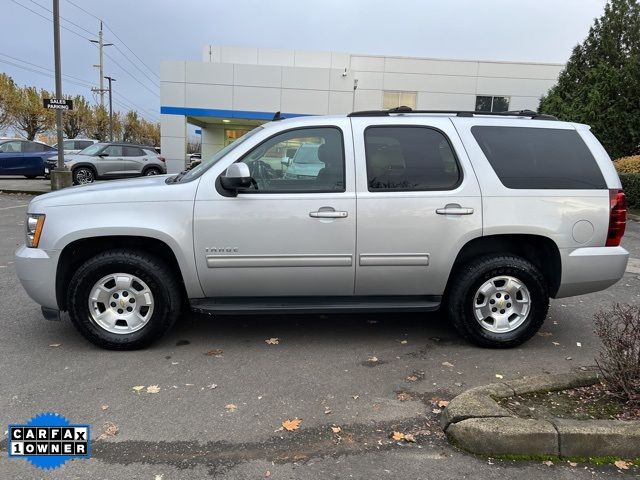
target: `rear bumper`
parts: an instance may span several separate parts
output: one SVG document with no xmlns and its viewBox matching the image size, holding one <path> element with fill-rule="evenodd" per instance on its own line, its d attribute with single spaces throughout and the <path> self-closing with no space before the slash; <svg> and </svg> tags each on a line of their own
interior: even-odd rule
<svg viewBox="0 0 640 480">
<path fill-rule="evenodd" d="M 36 248 L 29 248 L 24 245 L 15 250 L 15 266 L 17 275 L 23 287 L 27 293 L 35 302 L 44 307 L 57 310 L 58 308 L 55 289 L 56 279 L 56 274 L 59 252 L 55 250 L 44 250 Z"/>
<path fill-rule="evenodd" d="M 623 247 L 588 247 L 575 249 L 561 249 L 562 273 L 561 284 L 555 298 L 559 298 L 585 294 L 603 290 L 619 281 L 624 275 L 629 257 L 629 253 Z"/>
</svg>

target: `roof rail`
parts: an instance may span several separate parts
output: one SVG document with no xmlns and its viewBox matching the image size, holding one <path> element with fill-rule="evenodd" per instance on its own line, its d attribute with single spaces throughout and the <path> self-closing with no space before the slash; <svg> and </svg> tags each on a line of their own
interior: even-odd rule
<svg viewBox="0 0 640 480">
<path fill-rule="evenodd" d="M 531 110 L 510 111 L 502 112 L 456 111 L 458 110 L 414 110 L 406 106 L 401 106 L 387 110 L 377 110 L 359 111 L 353 112 L 347 115 L 349 117 L 365 117 L 388 116 L 396 114 L 433 114 L 454 115 L 459 117 L 492 116 L 528 117 L 532 119 L 547 120 L 558 120 L 555 116 L 545 114 L 541 114 Z"/>
</svg>

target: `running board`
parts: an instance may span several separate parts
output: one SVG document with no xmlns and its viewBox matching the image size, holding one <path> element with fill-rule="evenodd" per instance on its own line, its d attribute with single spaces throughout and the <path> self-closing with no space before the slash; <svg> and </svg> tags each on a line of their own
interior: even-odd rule
<svg viewBox="0 0 640 480">
<path fill-rule="evenodd" d="M 237 314 L 303 314 L 376 312 L 427 312 L 437 310 L 441 302 L 441 296 L 363 296 L 359 297 L 236 297 L 192 299 L 190 302 L 192 310 L 199 313 L 232 315 Z"/>
</svg>

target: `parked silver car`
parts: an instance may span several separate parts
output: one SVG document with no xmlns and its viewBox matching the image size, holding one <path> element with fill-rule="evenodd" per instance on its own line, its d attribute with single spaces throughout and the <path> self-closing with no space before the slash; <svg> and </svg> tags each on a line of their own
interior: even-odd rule
<svg viewBox="0 0 640 480">
<path fill-rule="evenodd" d="M 92 183 L 99 179 L 124 178 L 129 177 L 159 175 L 166 173 L 166 165 L 164 157 L 158 154 L 153 147 L 122 143 L 96 143 L 86 148 L 79 153 L 64 156 L 65 164 L 72 172 L 74 185 L 79 185 Z M 45 175 L 54 169 L 57 163 L 57 157 L 50 157 L 45 166 Z"/>
<path fill-rule="evenodd" d="M 88 340 L 107 349 L 138 349 L 158 339 L 175 323 L 184 305 L 206 313 L 273 313 L 397 311 L 427 312 L 443 307 L 459 333 L 479 346 L 515 347 L 533 336 L 545 321 L 550 299 L 596 292 L 616 283 L 624 274 L 629 255 L 620 245 L 626 222 L 625 196 L 610 158 L 587 125 L 563 122 L 530 112 L 480 114 L 473 112 L 416 112 L 403 108 L 329 117 L 313 116 L 275 121 L 252 130 L 193 169 L 174 176 L 141 179 L 59 191 L 35 197 L 28 206 L 26 244 L 16 251 L 16 271 L 26 291 L 41 307 L 46 318 L 58 319 L 61 311 L 68 311 L 72 322 Z M 271 164 L 275 153 L 314 144 L 322 167 L 312 174 L 288 178 Z"/>
</svg>

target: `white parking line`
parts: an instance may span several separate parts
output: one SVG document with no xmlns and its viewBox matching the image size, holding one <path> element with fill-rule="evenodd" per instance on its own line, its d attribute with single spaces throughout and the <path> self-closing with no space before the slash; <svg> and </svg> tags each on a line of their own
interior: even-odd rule
<svg viewBox="0 0 640 480">
<path fill-rule="evenodd" d="M 0 212 L 2 210 L 6 210 L 16 208 L 20 208 L 28 206 L 28 204 L 24 204 L 20 205 L 17 205 L 13 206 L 5 207 L 0 208 Z"/>
</svg>

